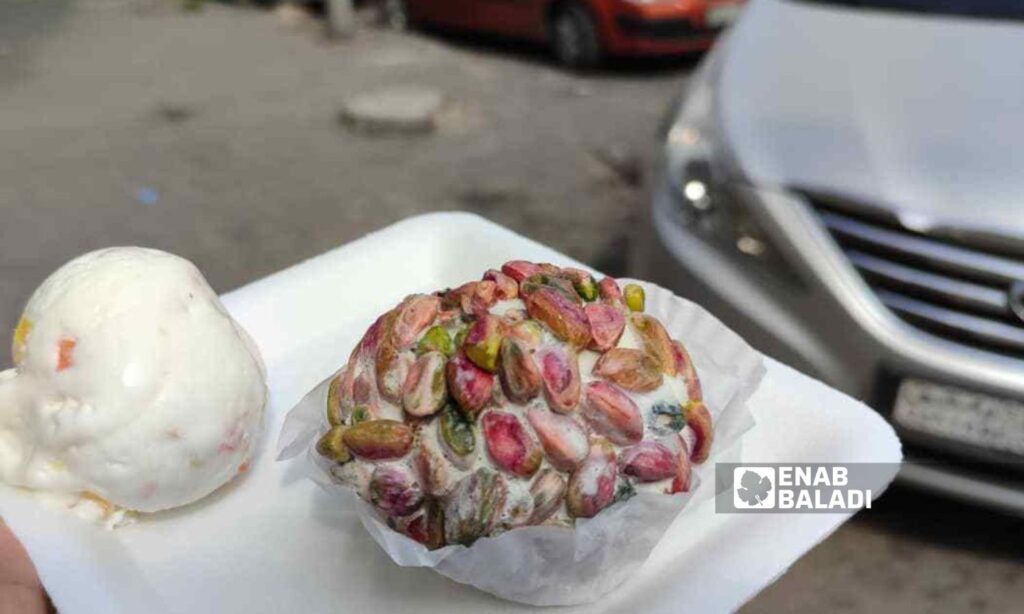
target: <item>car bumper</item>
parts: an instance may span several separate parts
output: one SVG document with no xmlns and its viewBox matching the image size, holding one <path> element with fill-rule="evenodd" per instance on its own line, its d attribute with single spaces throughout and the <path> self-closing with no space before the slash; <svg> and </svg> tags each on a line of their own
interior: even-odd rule
<svg viewBox="0 0 1024 614">
<path fill-rule="evenodd" d="M 675 2 L 647 5 L 638 5 L 622 1 L 610 4 L 601 16 L 601 28 L 604 35 L 606 51 L 616 55 L 670 55 L 705 50 L 711 46 L 727 22 L 708 23 L 709 5 Z M 719 6 L 740 6 L 727 3 Z"/>
<path fill-rule="evenodd" d="M 750 257 L 711 241 L 697 231 L 678 222 L 676 192 L 662 184 L 635 241 L 634 274 L 672 289 L 706 307 L 762 351 L 869 403 L 884 416 L 889 417 L 896 385 L 903 377 L 914 377 L 1013 399 L 1024 399 L 1024 363 L 936 339 L 893 316 L 873 295 L 820 224 L 814 212 L 790 195 L 783 198 L 746 188 L 736 189 L 737 196 L 764 213 L 763 221 L 775 248 L 786 256 L 786 265 L 798 282 L 774 278 L 750 263 Z M 1024 481 L 1020 460 L 931 440 L 901 431 L 909 459 L 900 479 L 938 492 L 1024 514 Z"/>
</svg>

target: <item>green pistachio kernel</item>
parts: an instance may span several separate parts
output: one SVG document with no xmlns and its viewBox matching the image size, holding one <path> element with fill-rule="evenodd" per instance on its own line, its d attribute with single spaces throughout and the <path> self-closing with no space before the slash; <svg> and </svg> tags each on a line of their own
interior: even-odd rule
<svg viewBox="0 0 1024 614">
<path fill-rule="evenodd" d="M 475 450 L 475 436 L 473 430 L 473 425 L 460 410 L 450 403 L 443 411 L 440 422 L 440 433 L 445 443 L 452 452 L 459 456 L 467 456 Z"/>
<path fill-rule="evenodd" d="M 340 464 L 346 463 L 352 459 L 351 453 L 343 441 L 343 434 L 348 428 L 344 426 L 335 426 L 323 435 L 316 443 L 316 449 L 319 454 L 324 457 Z"/>
<path fill-rule="evenodd" d="M 369 410 L 366 406 L 361 405 L 354 407 L 350 417 L 350 424 L 353 425 L 372 419 Z"/>
<path fill-rule="evenodd" d="M 419 356 L 430 351 L 438 351 L 448 357 L 454 354 L 455 347 L 450 336 L 443 326 L 439 325 L 435 325 L 430 328 L 419 341 L 416 352 Z"/>
<path fill-rule="evenodd" d="M 645 308 L 645 294 L 643 288 L 636 284 L 627 284 L 623 289 L 625 301 L 629 309 L 634 312 L 643 312 Z"/>
</svg>

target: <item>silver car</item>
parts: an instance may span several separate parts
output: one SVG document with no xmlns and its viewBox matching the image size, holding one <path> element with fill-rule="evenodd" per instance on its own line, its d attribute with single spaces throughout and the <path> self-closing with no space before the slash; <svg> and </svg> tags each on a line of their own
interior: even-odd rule
<svg viewBox="0 0 1024 614">
<path fill-rule="evenodd" d="M 1024 138 L 1024 2 L 1016 0 L 757 0 L 695 73 L 666 126 L 662 176 L 636 246 L 635 272 L 701 302 L 762 350 L 869 403 L 898 428 L 909 460 L 901 474 L 903 480 L 956 496 L 1024 514 Z"/>
</svg>

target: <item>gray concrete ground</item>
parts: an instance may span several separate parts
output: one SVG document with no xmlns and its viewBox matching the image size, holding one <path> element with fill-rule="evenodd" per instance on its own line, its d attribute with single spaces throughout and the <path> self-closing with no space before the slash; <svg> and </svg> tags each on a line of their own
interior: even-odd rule
<svg viewBox="0 0 1024 614">
<path fill-rule="evenodd" d="M 281 15 L 215 6 L 191 15 L 162 0 L 1 0 L 0 5 L 0 293 L 0 324 L 13 326 L 24 300 L 49 271 L 80 252 L 112 244 L 144 244 L 177 252 L 198 263 L 218 290 L 228 290 L 417 212 L 460 209 L 474 211 L 613 273 L 622 269 L 629 221 L 645 200 L 642 181 L 654 158 L 657 123 L 669 99 L 683 88 L 691 62 L 625 65 L 585 78 L 564 74 L 535 50 L 432 35 L 407 35 L 364 29 L 344 44 L 326 41 L 316 25 L 293 12 Z M 1018 521 L 896 488 L 873 512 L 845 525 L 751 603 L 744 611 L 1002 612 L 1019 610 L 1024 594 L 1024 525 Z M 385 136 L 354 131 L 337 120 L 344 100 L 356 94 L 398 86 L 438 88 L 446 99 L 432 135 Z"/>
<path fill-rule="evenodd" d="M 6 216 L 1 233 L 0 321 L 13 322 L 25 296 L 46 273 L 74 254 L 109 243 L 140 243 L 176 251 L 198 263 L 218 289 L 230 289 L 409 215 L 441 209 L 469 209 L 589 261 L 614 260 L 638 193 L 599 160 L 618 148 L 650 156 L 658 117 L 683 78 L 677 71 L 660 70 L 629 78 L 619 75 L 580 80 L 548 66 L 543 56 L 452 48 L 443 40 L 364 30 L 347 44 L 329 44 L 316 33 L 263 12 L 212 6 L 197 14 L 181 14 L 158 4 L 108 0 L 76 4 L 46 0 L 48 16 L 38 19 L 37 0 L 4 0 L 6 38 L 0 60 L 0 201 Z M 352 133 L 337 122 L 343 100 L 350 95 L 392 85 L 425 85 L 441 89 L 448 101 L 433 137 L 379 138 Z M 19 13 L 31 32 L 16 31 Z"/>
</svg>

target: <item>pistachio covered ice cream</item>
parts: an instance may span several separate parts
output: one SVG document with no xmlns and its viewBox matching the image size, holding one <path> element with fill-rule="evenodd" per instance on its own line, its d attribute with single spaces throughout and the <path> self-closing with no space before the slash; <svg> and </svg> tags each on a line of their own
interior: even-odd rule
<svg viewBox="0 0 1024 614">
<path fill-rule="evenodd" d="M 13 485 L 73 496 L 99 503 L 107 515 L 116 510 L 156 511 L 196 502 L 246 469 L 258 435 L 266 396 L 265 373 L 256 348 L 224 308 L 197 268 L 182 258 L 156 250 L 126 247 L 105 249 L 84 255 L 59 268 L 33 293 L 15 330 L 13 348 L 14 368 L 0 374 L 0 480 Z"/>
<path fill-rule="evenodd" d="M 351 486 L 386 517 L 390 526 L 433 549 L 450 544 L 471 544 L 479 538 L 530 525 L 572 526 L 577 518 L 589 518 L 642 490 L 668 494 L 689 491 L 692 464 L 707 459 L 713 438 L 710 414 L 704 404 L 697 373 L 683 344 L 670 338 L 661 322 L 644 312 L 643 288 L 630 283 L 623 288 L 611 277 L 598 281 L 585 271 L 515 260 L 485 273 L 482 280 L 435 293 L 409 296 L 372 325 L 328 387 L 323 433 L 316 444 L 317 460 L 338 482 Z"/>
</svg>

